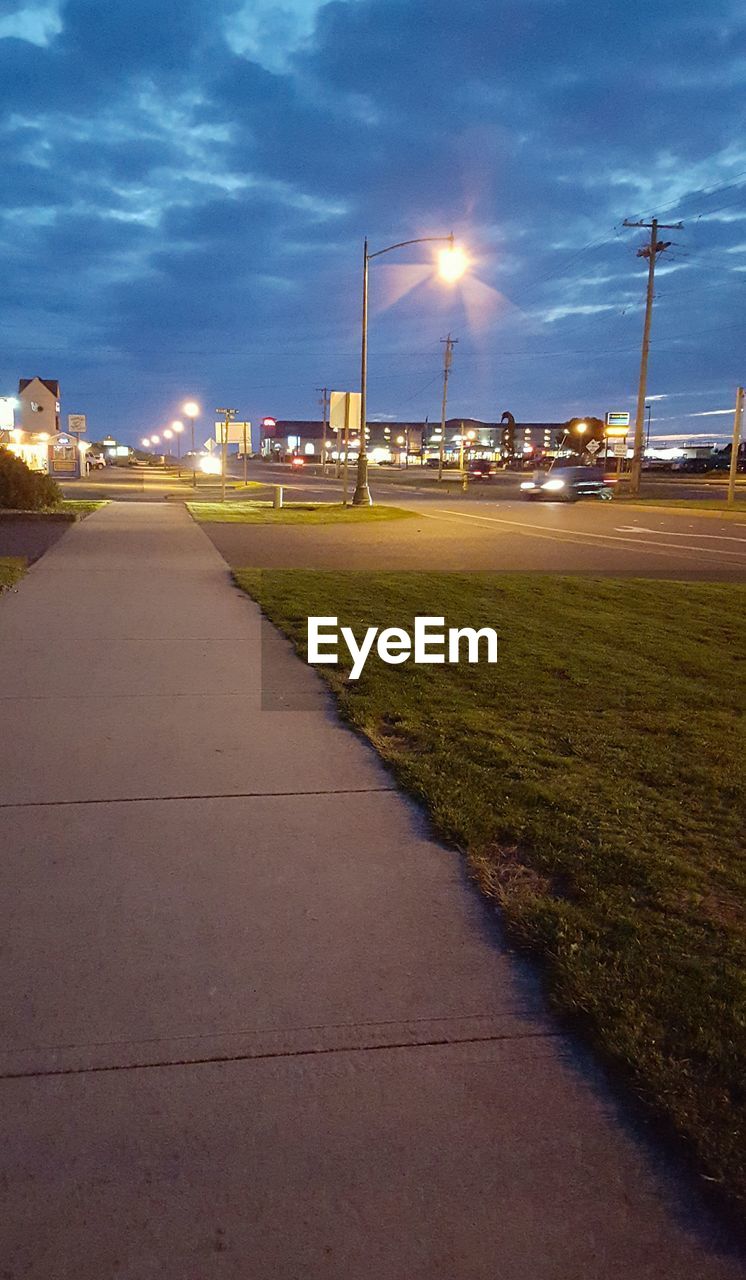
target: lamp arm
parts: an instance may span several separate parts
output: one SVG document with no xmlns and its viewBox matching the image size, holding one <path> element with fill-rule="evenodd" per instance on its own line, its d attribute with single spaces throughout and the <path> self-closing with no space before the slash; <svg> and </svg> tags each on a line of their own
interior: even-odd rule
<svg viewBox="0 0 746 1280">
<path fill-rule="evenodd" d="M 441 236 L 417 238 L 396 243 L 376 252 L 366 254 L 369 260 L 387 253 L 399 248 L 421 243 L 440 242 L 449 242 L 453 247 L 454 238 L 454 234 L 450 233 L 448 236 Z"/>
</svg>

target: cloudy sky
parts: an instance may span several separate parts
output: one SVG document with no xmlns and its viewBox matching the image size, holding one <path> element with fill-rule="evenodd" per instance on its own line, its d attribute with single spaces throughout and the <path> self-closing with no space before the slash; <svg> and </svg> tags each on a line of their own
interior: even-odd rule
<svg viewBox="0 0 746 1280">
<path fill-rule="evenodd" d="M 230 404 L 250 418 L 318 416 L 316 386 L 357 386 L 361 253 L 366 233 L 374 250 L 395 241 L 454 230 L 473 260 L 469 276 L 456 290 L 435 282 L 427 247 L 385 257 L 371 267 L 370 417 L 439 417 L 441 338 L 457 336 L 449 406 L 453 414 L 494 420 L 507 408 L 520 420 L 552 420 L 634 406 L 646 265 L 636 254 L 646 232 L 624 229 L 622 221 L 660 212 L 666 222 L 684 221 L 659 265 L 649 389 L 657 432 L 726 432 L 736 383 L 746 378 L 746 136 L 743 119 L 746 20 L 739 0 L 677 0 L 676 5 L 562 0 L 286 0 L 126 0 L 0 0 L 0 133 L 3 159 L 1 391 L 12 392 L 19 376 L 58 377 L 65 411 L 88 412 L 92 439 L 109 430 L 131 440 L 168 422 L 186 395 L 202 401 L 209 421 L 215 405 Z"/>
</svg>

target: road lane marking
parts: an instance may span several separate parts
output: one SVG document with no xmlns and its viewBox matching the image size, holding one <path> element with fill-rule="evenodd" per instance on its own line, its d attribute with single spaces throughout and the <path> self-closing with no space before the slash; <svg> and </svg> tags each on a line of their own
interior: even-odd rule
<svg viewBox="0 0 746 1280">
<path fill-rule="evenodd" d="M 667 545 L 636 538 L 618 537 L 612 534 L 604 534 L 578 530 L 565 531 L 501 518 L 454 511 L 450 509 L 440 509 L 445 514 L 494 523 L 508 525 L 529 530 L 539 536 L 558 538 L 576 537 L 627 543 L 638 546 L 648 546 L 667 554 L 679 552 L 700 555 L 734 556 L 746 565 L 746 558 L 741 553 L 719 549 Z"/>
<path fill-rule="evenodd" d="M 626 526 L 622 527 L 617 527 L 616 532 L 636 532 L 649 533 L 655 536 L 682 537 L 690 537 L 734 541 L 740 543 L 746 544 L 746 538 L 733 537 L 732 535 L 716 535 L 691 531 L 684 533 L 678 531 L 656 530 L 638 526 Z"/>
</svg>

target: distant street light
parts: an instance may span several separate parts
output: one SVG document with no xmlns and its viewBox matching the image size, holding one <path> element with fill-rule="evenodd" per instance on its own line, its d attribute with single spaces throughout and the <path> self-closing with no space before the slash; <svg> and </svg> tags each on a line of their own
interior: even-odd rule
<svg viewBox="0 0 746 1280">
<path fill-rule="evenodd" d="M 200 413 L 200 407 L 195 401 L 186 401 L 182 407 L 182 411 L 186 417 L 191 418 L 191 434 L 192 454 L 193 462 L 192 466 L 193 472 L 193 487 L 196 487 L 197 482 L 196 463 L 195 430 L 195 421 Z"/>
<path fill-rule="evenodd" d="M 399 248 L 422 243 L 445 243 L 449 246 L 439 253 L 439 276 L 446 282 L 453 283 L 463 275 L 468 264 L 464 251 L 454 244 L 454 237 L 452 232 L 449 236 L 422 237 L 396 243 L 373 253 L 369 253 L 367 237 L 364 242 L 362 300 L 361 382 L 360 401 L 360 428 L 362 440 L 358 456 L 356 486 L 352 500 L 353 505 L 371 505 L 371 497 L 367 482 L 368 466 L 366 434 L 367 416 L 367 357 L 368 335 L 368 291 L 369 261 Z"/>
<path fill-rule="evenodd" d="M 158 445 L 160 442 L 160 437 L 157 435 L 153 435 L 151 438 L 151 443 L 154 445 Z"/>
<path fill-rule="evenodd" d="M 142 446 L 146 449 L 150 447 L 151 441 L 150 437 L 144 437 L 141 442 Z"/>
</svg>

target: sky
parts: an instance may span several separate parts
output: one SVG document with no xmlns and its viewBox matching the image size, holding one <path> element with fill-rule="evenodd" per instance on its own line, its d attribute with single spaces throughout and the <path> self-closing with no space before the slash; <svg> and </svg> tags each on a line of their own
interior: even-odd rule
<svg viewBox="0 0 746 1280">
<path fill-rule="evenodd" d="M 13 394 L 19 377 L 59 378 L 64 412 L 87 413 L 91 440 L 109 433 L 130 442 L 169 423 L 186 397 L 200 402 L 207 437 L 218 405 L 236 407 L 239 419 L 319 417 L 318 388 L 358 388 L 361 272 L 364 236 L 373 252 L 400 240 L 454 233 L 469 255 L 470 271 L 456 287 L 437 280 L 431 245 L 399 250 L 370 264 L 369 416 L 373 419 L 439 419 L 444 336 L 456 336 L 448 415 L 495 420 L 507 409 L 520 421 L 556 421 L 635 406 L 647 265 L 637 253 L 648 233 L 621 224 L 654 215 L 685 227 L 664 233 L 671 246 L 658 260 L 648 389 L 655 434 L 726 435 L 737 383 L 746 381 L 746 94 L 746 9 L 736 0 L 580 4 L 577 0 L 286 0 L 126 0 L 0 0 L 0 137 L 4 178 L 0 217 L 0 263 L 3 292 L 0 394 Z"/>
</svg>

